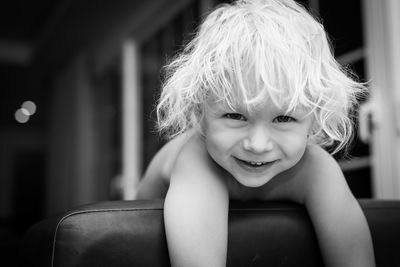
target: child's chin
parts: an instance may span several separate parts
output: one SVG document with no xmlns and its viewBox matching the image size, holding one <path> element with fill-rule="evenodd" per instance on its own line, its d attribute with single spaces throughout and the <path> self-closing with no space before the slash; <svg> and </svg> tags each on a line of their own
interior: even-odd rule
<svg viewBox="0 0 400 267">
<path fill-rule="evenodd" d="M 236 178 L 237 181 L 242 185 L 246 187 L 256 188 L 264 185 L 270 181 L 271 180 L 270 178 L 260 177 L 242 177 L 240 178 Z"/>
</svg>

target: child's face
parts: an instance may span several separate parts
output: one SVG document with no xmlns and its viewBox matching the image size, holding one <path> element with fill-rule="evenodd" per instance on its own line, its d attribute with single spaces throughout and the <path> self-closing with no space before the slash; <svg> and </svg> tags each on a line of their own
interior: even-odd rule
<svg viewBox="0 0 400 267">
<path fill-rule="evenodd" d="M 285 111 L 270 103 L 252 113 L 248 113 L 244 110 L 237 111 L 233 111 L 222 103 L 218 103 L 210 101 L 205 109 L 205 115 L 203 123 L 203 132 L 205 136 L 206 144 L 208 152 L 213 159 L 236 179 L 241 184 L 248 187 L 259 187 L 265 184 L 278 174 L 292 167 L 300 160 L 304 153 L 307 143 L 312 121 L 311 116 L 305 116 L 307 112 L 298 112 L 289 115 L 285 115 Z"/>
</svg>

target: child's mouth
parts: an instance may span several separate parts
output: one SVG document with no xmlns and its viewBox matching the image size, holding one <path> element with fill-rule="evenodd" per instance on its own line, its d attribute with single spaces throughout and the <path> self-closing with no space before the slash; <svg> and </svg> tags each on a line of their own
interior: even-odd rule
<svg viewBox="0 0 400 267">
<path fill-rule="evenodd" d="M 277 160 L 271 161 L 249 161 L 236 158 L 235 157 L 236 162 L 243 168 L 247 170 L 254 171 L 263 171 L 271 166 Z"/>
<path fill-rule="evenodd" d="M 247 161 L 241 161 L 244 163 L 250 166 L 255 167 L 260 167 L 264 165 L 268 164 L 268 162 L 263 162 Z"/>
</svg>

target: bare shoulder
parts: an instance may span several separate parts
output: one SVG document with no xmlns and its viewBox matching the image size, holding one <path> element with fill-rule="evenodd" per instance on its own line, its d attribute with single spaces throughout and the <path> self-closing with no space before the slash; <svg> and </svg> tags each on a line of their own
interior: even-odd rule
<svg viewBox="0 0 400 267">
<path fill-rule="evenodd" d="M 303 185 L 302 189 L 304 196 L 304 202 L 313 201 L 320 201 L 324 199 L 328 201 L 333 201 L 338 199 L 353 198 L 343 173 L 338 163 L 330 154 L 320 147 L 316 145 L 311 145 L 307 147 L 302 164 L 303 179 Z"/>
<path fill-rule="evenodd" d="M 162 147 L 156 154 L 151 161 L 145 172 L 144 176 L 141 180 L 137 188 L 136 199 L 164 198 L 166 194 L 169 186 L 171 174 L 172 169 L 175 163 L 176 159 L 182 148 L 192 133 L 191 131 L 190 131 L 178 136 L 171 140 Z"/>
<path fill-rule="evenodd" d="M 314 144 L 309 144 L 306 149 L 304 155 L 302 159 L 302 163 L 304 164 L 304 170 L 313 172 L 308 174 L 312 176 L 321 174 L 318 172 L 323 172 L 326 176 L 328 171 L 337 171 L 341 172 L 339 165 L 335 159 L 325 150 L 319 146 Z"/>
<path fill-rule="evenodd" d="M 205 142 L 203 137 L 198 133 L 193 133 L 188 137 L 182 146 L 177 156 L 175 163 L 172 167 L 173 169 L 178 168 L 185 166 L 189 167 L 193 172 L 197 171 L 202 173 L 210 171 L 214 172 L 218 172 L 218 176 L 222 170 L 210 157 L 206 148 Z"/>
<path fill-rule="evenodd" d="M 313 196 L 322 196 L 328 192 L 326 191 L 349 191 L 342 171 L 336 160 L 326 151 L 318 145 L 309 144 L 306 149 L 302 158 L 296 165 L 284 173 L 275 178 L 270 185 L 273 186 L 273 198 L 285 198 L 300 203 L 304 203 Z"/>
<path fill-rule="evenodd" d="M 158 164 L 155 164 L 159 169 L 161 175 L 164 182 L 169 183 L 170 178 L 173 167 L 175 164 L 176 160 L 182 149 L 188 141 L 194 134 L 195 131 L 191 130 L 173 138 L 162 147 L 153 160 Z"/>
<path fill-rule="evenodd" d="M 199 192 L 210 194 L 213 192 L 220 197 L 228 197 L 227 172 L 215 162 L 213 161 L 206 148 L 204 137 L 200 133 L 195 133 L 186 140 L 178 154 L 174 164 L 171 170 L 170 188 L 186 188 L 186 190 L 195 193 L 201 193 Z"/>
</svg>

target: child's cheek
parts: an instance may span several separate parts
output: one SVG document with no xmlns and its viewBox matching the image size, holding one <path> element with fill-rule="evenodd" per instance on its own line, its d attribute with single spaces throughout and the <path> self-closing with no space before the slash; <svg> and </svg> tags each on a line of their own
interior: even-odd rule
<svg viewBox="0 0 400 267">
<path fill-rule="evenodd" d="M 207 131 L 205 136 L 206 138 L 207 148 L 209 152 L 212 151 L 219 154 L 220 156 L 224 157 L 231 153 L 235 149 L 237 145 L 240 141 L 241 135 L 240 131 L 224 127 L 219 124 L 209 124 L 206 129 Z"/>
<path fill-rule="evenodd" d="M 289 134 L 291 133 L 289 133 L 282 135 L 277 138 L 281 138 L 278 143 L 281 145 L 281 149 L 289 156 L 290 156 L 294 159 L 300 159 L 303 154 L 307 145 L 308 141 L 307 137 L 305 134 L 295 133 Z"/>
</svg>

